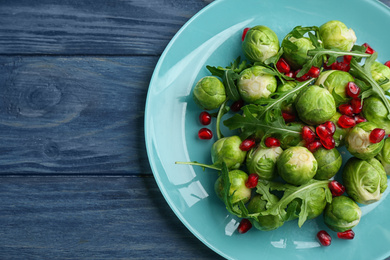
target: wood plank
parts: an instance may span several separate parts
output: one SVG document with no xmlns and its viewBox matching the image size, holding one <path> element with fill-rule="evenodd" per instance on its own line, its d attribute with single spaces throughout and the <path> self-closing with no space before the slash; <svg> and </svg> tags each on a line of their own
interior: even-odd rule
<svg viewBox="0 0 390 260">
<path fill-rule="evenodd" d="M 182 1 L 172 0 L 133 0 L 111 1 L 102 0 L 84 1 L 67 1 L 45 0 L 39 1 L 17 0 L 2 0 L 0 4 L 0 54 L 79 54 L 84 55 L 88 54 L 159 55 L 174 35 L 188 19 L 208 4 L 211 1 L 191 0 Z"/>
<path fill-rule="evenodd" d="M 86 178 L 76 177 L 0 177 L 0 199 L 1 203 L 0 214 L 0 259 L 222 259 L 190 233 L 168 207 L 152 177 L 90 177 Z"/>
<path fill-rule="evenodd" d="M 0 165 L 0 174 L 26 173 L 53 174 L 59 173 L 72 174 L 151 174 L 145 150 L 143 125 L 145 102 L 149 82 L 158 57 L 19 57 L 4 57 L 0 58 Z"/>
</svg>

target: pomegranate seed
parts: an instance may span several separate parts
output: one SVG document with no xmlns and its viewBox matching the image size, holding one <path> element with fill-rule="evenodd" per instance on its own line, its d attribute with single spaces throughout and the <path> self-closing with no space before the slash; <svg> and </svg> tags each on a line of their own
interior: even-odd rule
<svg viewBox="0 0 390 260">
<path fill-rule="evenodd" d="M 316 127 L 316 132 L 318 137 L 322 140 L 324 140 L 329 137 L 332 137 L 332 133 L 331 132 L 328 128 L 323 125 L 320 125 Z"/>
<path fill-rule="evenodd" d="M 320 141 L 316 140 L 315 141 L 308 143 L 307 143 L 305 147 L 311 152 L 313 153 L 319 149 L 321 146 L 322 148 L 322 145 Z"/>
<path fill-rule="evenodd" d="M 332 135 L 335 133 L 336 129 L 336 125 L 331 121 L 328 121 L 322 124 L 323 125 L 330 131 Z"/>
<path fill-rule="evenodd" d="M 310 143 L 314 141 L 316 137 L 316 135 L 314 131 L 308 126 L 304 126 L 302 129 L 302 139 L 306 141 L 308 143 Z"/>
<path fill-rule="evenodd" d="M 297 79 L 296 80 L 300 82 L 305 81 L 311 78 L 310 77 L 307 72 L 306 74 L 305 74 L 298 78 L 296 78 L 297 73 L 298 74 L 300 70 L 298 70 L 294 72 L 294 76 L 293 77 Z"/>
<path fill-rule="evenodd" d="M 294 77 L 294 73 L 290 71 L 291 72 L 286 73 L 285 76 L 292 78 Z"/>
<path fill-rule="evenodd" d="M 244 106 L 244 102 L 243 100 L 239 100 L 237 101 L 236 101 L 232 104 L 230 108 L 233 112 L 237 112 L 241 110 L 240 109 Z"/>
<path fill-rule="evenodd" d="M 369 44 L 365 43 L 362 45 L 367 48 L 366 49 L 365 53 L 369 54 L 373 54 L 375 52 Z"/>
<path fill-rule="evenodd" d="M 363 123 L 361 122 L 366 122 L 367 120 L 363 117 L 359 115 L 355 115 L 354 119 L 356 122 L 356 124 Z"/>
<path fill-rule="evenodd" d="M 242 142 L 239 147 L 242 151 L 248 151 L 256 145 L 255 140 L 254 138 L 248 138 L 243 141 Z"/>
<path fill-rule="evenodd" d="M 390 59 L 389 61 L 387 61 L 383 64 L 386 66 L 390 68 Z"/>
<path fill-rule="evenodd" d="M 273 137 L 267 137 L 265 140 L 265 144 L 267 147 L 271 147 L 280 146 L 280 141 L 277 139 Z"/>
<path fill-rule="evenodd" d="M 356 125 L 356 123 L 353 117 L 345 115 L 342 115 L 338 120 L 338 125 L 343 128 L 350 128 Z"/>
<path fill-rule="evenodd" d="M 284 120 L 286 123 L 290 122 L 294 122 L 296 118 L 297 117 L 293 114 L 285 112 L 282 112 L 282 118 L 283 116 Z"/>
<path fill-rule="evenodd" d="M 317 233 L 317 237 L 319 241 L 321 244 L 321 245 L 325 246 L 329 246 L 331 244 L 331 240 L 332 240 L 330 235 L 324 230 L 322 230 Z"/>
<path fill-rule="evenodd" d="M 352 99 L 350 102 L 350 103 L 352 107 L 353 113 L 358 114 L 362 111 L 363 105 L 362 107 L 361 99 L 360 99 L 356 98 L 358 99 Z"/>
<path fill-rule="evenodd" d="M 247 219 L 242 219 L 237 229 L 240 234 L 243 234 L 250 230 L 252 227 L 252 223 Z"/>
<path fill-rule="evenodd" d="M 341 196 L 345 191 L 345 187 L 340 183 L 334 180 L 330 182 L 329 182 L 328 186 L 331 192 L 334 197 Z"/>
<path fill-rule="evenodd" d="M 369 139 L 371 143 L 378 143 L 382 141 L 385 136 L 385 131 L 384 129 L 376 128 L 372 130 L 369 136 Z"/>
<path fill-rule="evenodd" d="M 346 239 L 350 240 L 354 238 L 355 236 L 355 234 L 353 230 L 346 230 L 348 231 L 341 232 L 337 232 L 337 237 L 341 239 Z"/>
<path fill-rule="evenodd" d="M 347 55 L 343 56 L 343 62 L 347 64 L 351 64 L 350 63 L 352 59 L 352 55 Z"/>
<path fill-rule="evenodd" d="M 309 77 L 316 78 L 318 78 L 320 74 L 320 69 L 318 67 L 312 66 L 307 73 Z"/>
<path fill-rule="evenodd" d="M 338 70 L 348 72 L 350 69 L 350 65 L 346 63 L 337 61 L 335 62 L 331 65 L 331 69 L 334 70 Z"/>
<path fill-rule="evenodd" d="M 245 28 L 243 31 L 242 38 L 242 40 L 243 42 L 247 33 L 250 29 L 251 28 Z"/>
<path fill-rule="evenodd" d="M 353 116 L 354 115 L 353 108 L 351 104 L 343 104 L 338 107 L 338 108 L 341 114 L 349 116 Z"/>
<path fill-rule="evenodd" d="M 255 188 L 257 186 L 259 177 L 257 174 L 253 173 L 248 176 L 248 180 L 246 181 L 245 186 L 250 189 Z"/>
<path fill-rule="evenodd" d="M 213 136 L 212 131 L 210 129 L 206 128 L 201 128 L 198 132 L 198 136 L 199 138 L 204 140 L 211 139 Z"/>
<path fill-rule="evenodd" d="M 329 150 L 335 148 L 335 141 L 333 137 L 331 136 L 329 136 L 323 139 L 320 139 L 320 141 L 322 145 L 324 148 Z"/>
<path fill-rule="evenodd" d="M 346 92 L 348 96 L 354 98 L 358 98 L 358 97 L 360 93 L 360 88 L 353 82 L 348 82 L 346 88 Z"/>
<path fill-rule="evenodd" d="M 211 116 L 208 112 L 204 111 L 202 112 L 201 112 L 199 116 L 199 120 L 202 125 L 209 125 L 211 122 Z"/>
<path fill-rule="evenodd" d="M 289 64 L 284 60 L 286 59 L 280 58 L 276 64 L 276 68 L 277 68 L 279 72 L 284 73 L 288 73 L 290 72 L 290 68 Z"/>
</svg>

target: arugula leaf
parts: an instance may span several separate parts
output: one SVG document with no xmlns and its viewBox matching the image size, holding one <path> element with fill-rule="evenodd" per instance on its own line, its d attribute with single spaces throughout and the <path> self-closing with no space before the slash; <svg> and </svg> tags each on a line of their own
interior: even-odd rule
<svg viewBox="0 0 390 260">
<path fill-rule="evenodd" d="M 225 67 L 217 66 L 218 67 L 207 65 L 206 67 L 213 76 L 217 76 L 218 77 L 223 78 L 223 77 L 225 70 L 231 70 L 238 74 L 243 70 L 251 66 L 246 62 L 248 61 L 241 61 L 241 57 L 240 56 L 238 57 L 230 63 L 230 65 L 224 68 Z"/>
<path fill-rule="evenodd" d="M 222 104 L 219 109 L 217 116 L 216 124 L 217 138 L 220 139 L 224 137 L 221 131 L 220 126 L 221 120 L 224 114 L 225 115 L 230 109 L 230 107 L 226 106 L 228 99 L 226 99 Z"/>
<path fill-rule="evenodd" d="M 241 97 L 235 82 L 239 77 L 238 74 L 231 69 L 228 69 L 224 71 L 222 78 L 222 80 L 226 90 L 227 96 L 230 100 L 237 101 L 241 99 Z"/>
</svg>

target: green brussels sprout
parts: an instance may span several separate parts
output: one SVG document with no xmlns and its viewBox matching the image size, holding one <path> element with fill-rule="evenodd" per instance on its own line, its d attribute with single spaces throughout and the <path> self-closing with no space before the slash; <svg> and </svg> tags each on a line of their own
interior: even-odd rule
<svg viewBox="0 0 390 260">
<path fill-rule="evenodd" d="M 295 108 L 297 112 L 300 119 L 304 122 L 310 125 L 314 125 L 321 124 L 329 120 L 336 112 L 336 108 L 335 101 L 333 97 L 329 92 L 329 91 L 321 87 L 313 85 L 302 90 L 298 95 L 295 101 Z"/>
<path fill-rule="evenodd" d="M 368 98 L 364 99 L 362 113 L 365 118 L 369 121 L 376 124 L 377 125 L 381 128 L 385 130 L 386 134 L 390 134 L 390 121 L 387 117 L 388 115 L 388 111 L 385 105 L 381 99 L 375 96 L 371 96 Z"/>
<path fill-rule="evenodd" d="M 327 180 L 331 178 L 336 175 L 336 173 L 340 170 L 342 163 L 342 157 L 338 150 L 336 148 L 330 149 L 321 148 L 316 151 L 313 154 L 318 164 L 318 168 L 316 173 L 314 177 L 314 179 L 323 180 Z"/>
<path fill-rule="evenodd" d="M 318 164 L 315 158 L 311 152 L 307 148 L 299 146 L 291 147 L 284 150 L 277 161 L 277 167 L 279 175 L 287 182 L 294 185 L 299 185 L 304 184 L 314 177 L 316 173 Z"/>
<path fill-rule="evenodd" d="M 390 138 L 386 138 L 384 141 L 384 145 L 381 151 L 376 157 L 381 163 L 387 175 L 390 175 Z"/>
<path fill-rule="evenodd" d="M 212 145 L 211 152 L 211 158 L 214 166 L 222 167 L 222 162 L 225 162 L 229 170 L 230 169 L 236 169 L 240 167 L 244 161 L 247 153 L 246 151 L 242 151 L 239 147 L 242 141 L 241 141 L 240 137 L 236 136 L 231 136 L 229 137 L 225 137 L 218 140 Z"/>
<path fill-rule="evenodd" d="M 242 44 L 242 48 L 245 55 L 250 61 L 255 62 L 263 62 L 267 59 L 277 54 L 279 50 L 279 41 L 277 36 L 274 31 L 267 27 L 262 25 L 258 25 L 253 27 L 248 31 Z"/>
<path fill-rule="evenodd" d="M 351 99 L 346 93 L 346 86 L 349 82 L 353 82 L 354 80 L 353 76 L 347 72 L 338 70 L 329 70 L 321 73 L 317 80 L 315 84 L 319 86 L 321 85 L 327 89 L 332 95 L 336 103 L 336 107 L 342 103 L 347 103 Z"/>
<path fill-rule="evenodd" d="M 377 159 L 373 158 L 367 160 L 363 160 L 353 157 L 347 161 L 347 162 L 343 170 L 342 177 L 343 183 L 346 189 L 347 194 L 354 200 L 359 203 L 364 204 L 370 204 L 380 200 L 382 193 L 386 190 L 387 186 L 387 177 L 383 167 Z"/>
<path fill-rule="evenodd" d="M 278 215 L 263 215 L 265 216 L 260 215 L 257 217 L 255 222 L 253 223 L 254 227 L 262 231 L 269 231 L 274 230 L 278 228 L 284 224 L 284 221 L 281 215 L 277 214 Z M 247 206 L 248 212 L 251 214 L 262 213 L 260 212 L 266 211 L 266 207 L 267 201 L 266 201 L 262 199 L 260 194 L 256 194 L 256 195 L 252 197 Z M 279 200 L 279 198 L 273 194 L 270 194 L 270 198 L 267 198 L 273 201 L 271 202 L 277 203 Z"/>
<path fill-rule="evenodd" d="M 296 87 L 297 83 L 296 81 L 286 81 L 285 83 L 278 86 L 277 88 L 277 92 L 281 93 L 289 91 L 294 88 Z M 295 112 L 295 110 L 293 106 L 293 104 L 297 96 L 297 94 L 295 94 L 292 99 L 291 102 L 288 102 L 284 101 L 281 108 L 282 108 L 282 111 L 287 112 L 291 114 Z"/>
<path fill-rule="evenodd" d="M 230 186 L 229 195 L 233 195 L 231 199 L 231 203 L 234 204 L 240 201 L 243 201 L 243 203 L 247 203 L 250 199 L 251 195 L 251 189 L 246 187 L 245 184 L 248 178 L 248 176 L 244 171 L 238 170 L 233 170 L 228 172 L 229 180 L 231 185 Z M 224 187 L 225 184 L 223 179 L 222 176 L 219 176 L 215 183 L 214 188 L 216 193 L 219 198 L 223 200 L 224 196 L 225 196 L 224 191 L 225 191 Z"/>
<path fill-rule="evenodd" d="M 266 68 L 262 66 L 253 66 L 244 70 L 240 74 L 237 82 L 237 86 L 243 100 L 249 103 L 251 103 L 261 98 L 267 98 L 270 94 L 275 92 L 277 87 L 277 82 L 276 77 L 272 75 L 265 72 L 264 71 Z"/>
<path fill-rule="evenodd" d="M 283 57 L 290 66 L 295 70 L 302 68 L 303 65 L 310 59 L 306 53 L 310 50 L 315 49 L 315 48 L 310 39 L 305 37 L 300 38 L 290 37 L 286 37 L 282 42 L 281 47 L 282 45 L 283 51 Z"/>
<path fill-rule="evenodd" d="M 324 221 L 327 226 L 332 230 L 336 232 L 343 232 L 351 229 L 355 227 L 360 221 L 362 213 L 359 207 L 356 202 L 354 202 L 351 198 L 341 195 L 343 196 L 334 197 L 331 203 L 327 205 L 324 211 Z"/>
<path fill-rule="evenodd" d="M 279 147 L 265 148 L 258 146 L 257 148 L 253 148 L 248 152 L 246 160 L 246 165 L 249 173 L 256 173 L 260 179 L 270 180 L 274 178 L 276 173 L 275 165 L 276 167 L 276 162 L 280 155 L 284 151 Z"/>
<path fill-rule="evenodd" d="M 390 80 L 390 68 L 387 66 L 377 61 L 375 61 L 370 68 L 373 79 L 379 84 L 385 80 Z M 386 83 L 381 85 L 380 85 L 384 91 L 386 91 L 390 90 L 390 81 Z"/>
<path fill-rule="evenodd" d="M 355 43 L 357 39 L 355 33 L 352 29 L 348 29 L 348 28 L 345 24 L 341 22 L 336 20 L 332 20 L 327 22 L 319 27 L 319 34 L 325 48 L 335 48 L 339 49 L 343 51 L 350 51 Z"/>
<path fill-rule="evenodd" d="M 370 132 L 374 129 L 379 127 L 375 124 L 370 122 L 362 122 L 353 127 L 348 134 L 345 140 L 345 145 L 348 151 L 354 156 L 358 158 L 363 160 L 372 158 L 376 156 L 381 150 L 384 144 L 384 140 L 377 143 L 371 143 L 369 138 Z"/>
<path fill-rule="evenodd" d="M 336 128 L 335 133 L 334 131 L 333 137 L 335 141 L 335 147 L 339 147 L 344 145 L 345 143 L 345 139 L 350 130 L 350 128 L 343 128 L 338 126 L 338 121 L 342 114 L 338 112 L 336 112 L 332 118 L 329 120 L 331 121 L 335 124 Z"/>
<path fill-rule="evenodd" d="M 203 109 L 208 110 L 212 110 L 220 107 L 222 103 L 226 100 L 226 95 L 225 88 L 222 82 L 217 78 L 213 76 L 206 76 L 198 81 L 193 90 L 193 98 L 196 104 Z"/>
</svg>

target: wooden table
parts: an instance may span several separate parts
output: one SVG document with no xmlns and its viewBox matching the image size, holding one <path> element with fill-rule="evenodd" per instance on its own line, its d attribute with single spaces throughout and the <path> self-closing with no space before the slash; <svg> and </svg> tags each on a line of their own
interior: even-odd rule
<svg viewBox="0 0 390 260">
<path fill-rule="evenodd" d="M 206 0 L 92 0 L 70 1 L 48 0 L 33 1 L 21 0 L 0 0 L 0 7 L 0 224 L 0 259 L 212 259 L 221 258 L 192 235 L 175 216 L 163 198 L 154 180 L 145 151 L 143 123 L 145 101 L 150 79 L 158 58 L 170 40 L 182 25 L 197 12 L 211 2 Z M 390 0 L 382 1 L 390 6 Z"/>
</svg>

